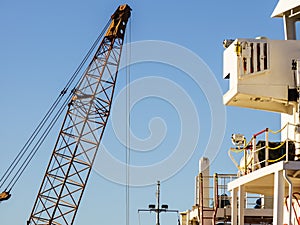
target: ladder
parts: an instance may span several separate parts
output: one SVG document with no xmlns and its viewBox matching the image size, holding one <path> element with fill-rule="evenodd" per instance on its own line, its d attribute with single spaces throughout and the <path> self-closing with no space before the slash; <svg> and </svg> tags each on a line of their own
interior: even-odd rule
<svg viewBox="0 0 300 225">
<path fill-rule="evenodd" d="M 204 200 L 210 197 L 208 196 L 204 196 L 205 188 L 210 188 L 206 186 L 204 186 L 204 178 L 213 178 L 211 177 L 203 177 L 203 173 L 199 173 L 199 175 L 195 178 L 198 180 L 196 180 L 198 188 L 198 199 L 197 203 L 198 207 L 198 216 L 200 225 L 204 225 L 208 224 L 215 225 L 216 223 L 216 218 L 219 200 L 218 197 L 218 175 L 214 173 L 213 180 L 213 207 L 209 207 L 209 206 L 204 204 Z M 211 223 L 205 221 L 211 220 Z"/>
</svg>

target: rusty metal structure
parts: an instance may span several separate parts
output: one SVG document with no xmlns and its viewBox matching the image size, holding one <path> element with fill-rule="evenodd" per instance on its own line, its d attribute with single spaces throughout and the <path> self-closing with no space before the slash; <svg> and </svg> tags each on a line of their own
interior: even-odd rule
<svg viewBox="0 0 300 225">
<path fill-rule="evenodd" d="M 73 91 L 73 95 L 70 102 L 57 140 L 36 199 L 29 219 L 27 225 L 40 224 L 73 224 L 96 156 L 109 116 L 114 92 L 127 22 L 131 14 L 131 8 L 127 5 L 120 5 L 111 17 L 110 25 L 89 65 L 77 86 Z"/>
</svg>

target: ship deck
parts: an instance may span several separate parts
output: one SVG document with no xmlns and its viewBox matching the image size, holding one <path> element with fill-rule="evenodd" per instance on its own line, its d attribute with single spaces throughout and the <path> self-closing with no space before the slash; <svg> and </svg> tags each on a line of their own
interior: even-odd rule
<svg viewBox="0 0 300 225">
<path fill-rule="evenodd" d="M 244 218 L 248 213 L 244 206 L 245 197 L 245 193 L 260 194 L 266 196 L 271 196 L 272 198 L 273 221 L 273 225 L 282 225 L 284 216 L 283 217 L 284 207 L 288 204 L 286 200 L 288 196 L 292 195 L 292 193 L 300 191 L 300 161 L 281 161 L 271 165 L 261 168 L 246 175 L 240 177 L 228 183 L 228 190 L 231 191 L 232 205 L 231 211 L 232 225 L 240 224 L 244 224 Z M 257 213 L 260 211 L 258 209 Z"/>
<path fill-rule="evenodd" d="M 240 186 L 244 186 L 246 192 L 251 193 L 255 193 L 264 195 L 269 196 L 274 196 L 274 180 L 275 175 L 281 171 L 285 171 L 289 178 L 293 183 L 293 187 L 296 188 L 298 187 L 300 190 L 300 180 L 298 176 L 300 173 L 297 171 L 300 171 L 300 161 L 281 161 L 276 163 L 252 172 L 246 175 L 240 177 L 233 181 L 228 184 L 228 190 L 232 190 Z M 285 195 L 288 195 L 288 183 L 284 182 Z"/>
</svg>

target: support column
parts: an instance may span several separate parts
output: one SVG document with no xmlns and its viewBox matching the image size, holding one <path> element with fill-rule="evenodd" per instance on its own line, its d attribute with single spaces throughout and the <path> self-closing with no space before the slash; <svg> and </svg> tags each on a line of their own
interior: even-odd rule
<svg viewBox="0 0 300 225">
<path fill-rule="evenodd" d="M 238 196 L 238 189 L 236 188 L 232 190 L 231 193 L 232 198 L 231 199 L 232 203 L 231 208 L 231 225 L 235 225 L 239 224 L 237 222 L 237 210 L 238 200 L 237 202 Z"/>
<path fill-rule="evenodd" d="M 210 207 L 209 196 L 210 198 L 210 191 L 209 169 L 209 165 L 210 163 L 208 158 L 204 157 L 202 157 L 199 161 L 199 173 L 202 173 L 203 181 L 203 190 L 202 188 L 203 194 L 203 206 L 206 207 Z M 197 197 L 200 199 L 200 196 Z"/>
<path fill-rule="evenodd" d="M 283 17 L 284 23 L 285 39 L 286 40 L 296 40 L 296 33 L 295 20 L 291 18 L 289 18 L 289 15 L 284 15 Z"/>
<path fill-rule="evenodd" d="M 239 213 L 237 214 L 239 215 L 238 218 L 238 224 L 240 225 L 244 225 L 244 217 L 245 201 L 245 189 L 243 185 L 241 186 L 239 186 L 239 191 L 238 189 L 239 194 L 238 205 L 239 205 L 238 210 Z"/>
<path fill-rule="evenodd" d="M 187 214 L 190 212 L 186 211 L 185 213 L 180 213 L 180 219 L 181 223 L 179 224 L 184 225 L 188 225 L 188 218 Z"/>
<path fill-rule="evenodd" d="M 283 172 L 282 170 L 280 171 L 276 171 L 274 174 L 274 195 L 273 216 L 273 225 L 282 225 L 283 223 L 283 219 L 284 201 L 284 191 L 285 181 L 283 176 Z"/>
</svg>

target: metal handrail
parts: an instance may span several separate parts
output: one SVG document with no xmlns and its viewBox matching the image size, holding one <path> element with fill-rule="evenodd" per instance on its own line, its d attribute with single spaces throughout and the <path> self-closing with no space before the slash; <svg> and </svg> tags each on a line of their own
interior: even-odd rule
<svg viewBox="0 0 300 225">
<path fill-rule="evenodd" d="M 269 146 L 269 133 L 276 134 L 283 133 L 286 129 L 287 135 L 289 126 L 297 126 L 294 124 L 288 123 L 280 129 L 276 131 L 274 131 L 268 128 L 264 129 L 253 135 L 247 144 L 246 139 L 243 148 L 239 147 L 235 149 L 231 148 L 228 153 L 231 159 L 238 169 L 240 175 L 245 175 L 254 171 L 261 168 L 262 163 L 267 166 L 272 163 L 285 159 L 287 161 L 289 160 L 288 156 L 289 148 L 289 143 L 292 142 L 296 144 L 300 143 L 295 140 L 288 139 L 288 134 L 286 140 L 282 141 L 278 146 L 274 147 Z M 281 148 L 285 143 L 286 147 L 286 153 L 281 156 L 277 159 L 270 159 L 269 151 L 275 151 Z M 256 142 L 257 137 L 264 134 L 265 138 L 265 142 L 263 147 L 257 148 L 257 140 Z M 238 164 L 232 155 L 231 152 L 239 153 L 243 153 L 242 163 Z M 258 156 L 260 151 L 265 151 L 265 158 L 260 161 Z"/>
</svg>

